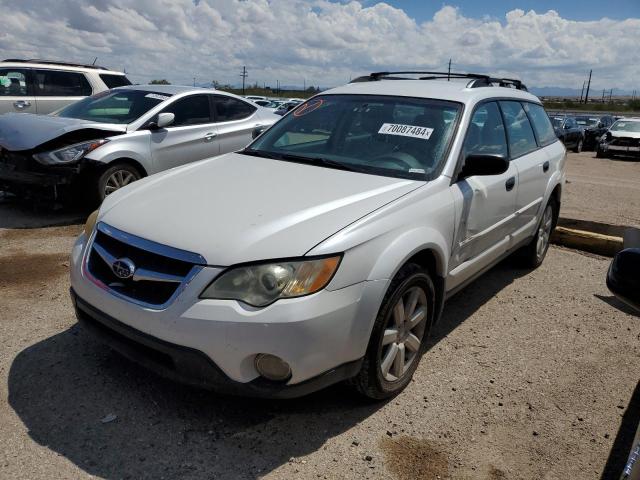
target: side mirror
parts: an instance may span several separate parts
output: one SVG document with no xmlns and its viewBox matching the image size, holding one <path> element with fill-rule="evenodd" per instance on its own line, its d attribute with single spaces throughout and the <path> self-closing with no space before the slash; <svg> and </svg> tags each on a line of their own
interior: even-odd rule
<svg viewBox="0 0 640 480">
<path fill-rule="evenodd" d="M 480 176 L 499 175 L 507 171 L 509 167 L 509 161 L 504 155 L 494 154 L 470 154 L 465 159 L 464 165 L 459 175 L 459 179 L 475 176 Z"/>
<path fill-rule="evenodd" d="M 254 139 L 261 135 L 263 132 L 267 130 L 268 126 L 264 125 L 256 125 L 252 131 L 252 139 Z"/>
<path fill-rule="evenodd" d="M 640 275 L 637 274 L 640 272 L 640 230 L 636 229 L 630 229 L 625 232 L 624 239 L 624 249 L 616 254 L 610 266 L 607 276 L 607 285 L 610 291 L 621 301 L 640 311 Z"/>
<path fill-rule="evenodd" d="M 174 122 L 175 118 L 175 117 L 174 113 L 166 112 L 162 113 L 160 113 L 157 118 L 155 123 L 156 123 L 157 128 L 164 128 L 170 125 Z"/>
</svg>

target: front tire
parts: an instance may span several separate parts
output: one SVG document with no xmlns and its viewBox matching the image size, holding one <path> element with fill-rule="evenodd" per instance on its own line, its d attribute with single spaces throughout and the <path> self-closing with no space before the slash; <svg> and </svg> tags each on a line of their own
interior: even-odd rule
<svg viewBox="0 0 640 480">
<path fill-rule="evenodd" d="M 583 138 L 579 139 L 577 144 L 573 151 L 576 153 L 581 153 L 583 149 Z"/>
<path fill-rule="evenodd" d="M 411 263 L 402 267 L 392 282 L 384 298 L 374 325 L 361 370 L 349 383 L 361 394 L 372 399 L 379 400 L 391 397 L 401 392 L 409 384 L 424 351 L 435 310 L 435 288 L 429 273 L 419 265 Z"/>
<path fill-rule="evenodd" d="M 138 169 L 127 163 L 118 162 L 103 170 L 98 171 L 92 182 L 89 182 L 89 191 L 87 192 L 92 204 L 97 205 L 101 204 L 107 196 L 119 189 L 140 179 L 142 176 Z"/>
</svg>

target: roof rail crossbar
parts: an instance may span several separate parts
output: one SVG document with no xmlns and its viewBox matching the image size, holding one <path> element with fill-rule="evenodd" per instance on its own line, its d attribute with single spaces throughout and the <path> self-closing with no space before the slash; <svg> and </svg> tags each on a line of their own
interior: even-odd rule
<svg viewBox="0 0 640 480">
<path fill-rule="evenodd" d="M 515 88 L 521 90 L 527 91 L 526 87 L 520 80 L 505 78 L 498 78 L 483 74 L 469 73 L 441 72 L 423 71 L 386 71 L 382 72 L 374 72 L 369 75 L 356 78 L 351 83 L 359 82 L 378 81 L 383 79 L 388 80 L 426 80 L 441 79 L 445 78 L 450 79 L 456 79 L 467 78 L 472 80 L 467 86 L 470 88 L 487 87 L 496 84 L 503 87 Z M 396 75 L 425 75 L 418 78 L 404 77 L 400 77 Z"/>
<path fill-rule="evenodd" d="M 51 60 L 41 59 L 15 59 L 11 58 L 3 60 L 3 62 L 22 63 L 35 63 L 51 65 L 55 65 L 75 67 L 85 68 L 89 68 L 101 70 L 108 70 L 107 68 L 99 65 L 88 64 L 84 64 L 68 62 Z"/>
</svg>

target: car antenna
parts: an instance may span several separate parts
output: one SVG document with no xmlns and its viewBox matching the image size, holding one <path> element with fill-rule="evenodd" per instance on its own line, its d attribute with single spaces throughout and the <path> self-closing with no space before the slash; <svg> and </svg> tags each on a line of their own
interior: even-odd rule
<svg viewBox="0 0 640 480">
<path fill-rule="evenodd" d="M 98 57 L 95 57 L 93 62 L 92 65 L 95 65 L 97 61 Z"/>
</svg>

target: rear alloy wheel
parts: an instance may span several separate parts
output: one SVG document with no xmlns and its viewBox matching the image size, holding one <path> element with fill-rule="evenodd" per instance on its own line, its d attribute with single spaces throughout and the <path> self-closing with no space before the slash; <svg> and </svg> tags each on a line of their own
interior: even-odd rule
<svg viewBox="0 0 640 480">
<path fill-rule="evenodd" d="M 557 208 L 554 200 L 550 200 L 546 206 L 534 237 L 528 245 L 522 249 L 522 255 L 525 266 L 532 268 L 536 268 L 542 264 L 548 250 L 550 243 L 550 238 L 553 231 L 556 215 Z"/>
<path fill-rule="evenodd" d="M 348 382 L 359 392 L 372 399 L 383 399 L 395 395 L 404 389 L 411 380 L 425 348 L 425 341 L 428 336 L 435 304 L 435 290 L 429 274 L 419 265 L 410 263 L 402 267 L 390 285 L 375 322 L 361 370 L 358 375 Z"/>
</svg>

